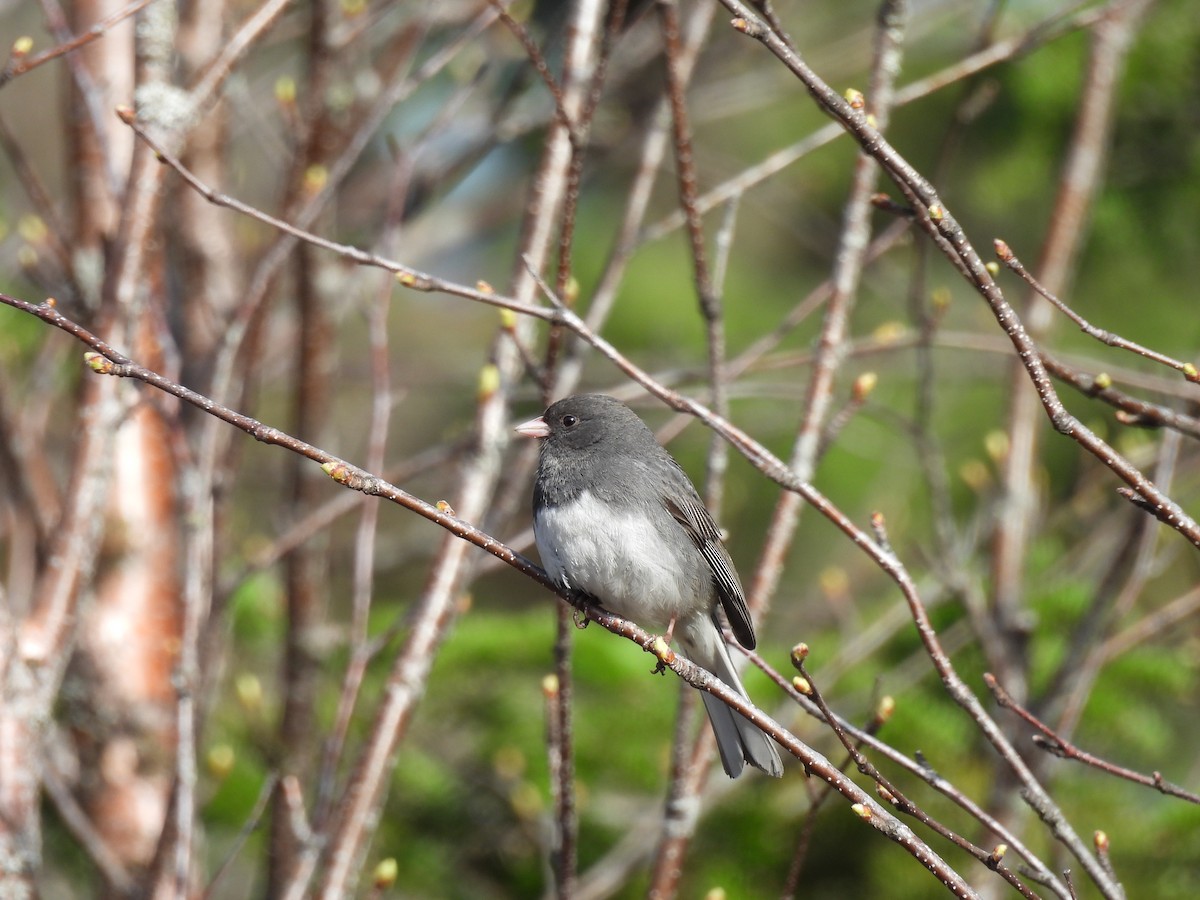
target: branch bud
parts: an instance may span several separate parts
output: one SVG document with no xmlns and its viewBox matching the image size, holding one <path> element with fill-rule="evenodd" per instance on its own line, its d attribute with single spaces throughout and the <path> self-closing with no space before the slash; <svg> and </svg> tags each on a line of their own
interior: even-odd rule
<svg viewBox="0 0 1200 900">
<path fill-rule="evenodd" d="M 992 430 L 985 435 L 984 442 L 985 451 L 991 460 L 996 463 L 1000 463 L 1007 458 L 1010 448 L 1010 439 L 1006 432 L 999 430 Z"/>
<path fill-rule="evenodd" d="M 39 216 L 32 214 L 25 214 L 19 219 L 17 229 L 19 235 L 29 244 L 38 245 L 45 243 L 49 234 L 49 230 L 44 220 Z"/>
<path fill-rule="evenodd" d="M 818 585 L 823 594 L 828 598 L 832 600 L 844 598 L 848 592 L 850 581 L 845 569 L 838 566 L 829 566 L 821 570 L 818 576 Z"/>
<path fill-rule="evenodd" d="M 317 194 L 324 188 L 328 181 L 328 170 L 324 165 L 318 164 L 312 164 L 305 170 L 303 178 L 303 189 L 305 193 L 311 196 Z"/>
<path fill-rule="evenodd" d="M 890 720 L 895 711 L 896 705 L 894 697 L 890 695 L 884 695 L 879 701 L 876 708 L 875 715 L 876 720 L 881 724 L 885 723 Z"/>
<path fill-rule="evenodd" d="M 793 666 L 799 668 L 808 657 L 810 649 L 806 642 L 799 642 L 793 648 L 791 652 L 791 659 Z"/>
<path fill-rule="evenodd" d="M 580 285 L 578 279 L 572 274 L 567 280 L 564 286 L 564 290 L 562 299 L 565 304 L 572 307 L 576 302 L 579 296 L 580 290 Z"/>
<path fill-rule="evenodd" d="M 281 76 L 276 80 L 274 88 L 275 99 L 281 106 L 288 107 L 294 106 L 297 94 L 297 88 L 295 80 L 289 76 Z"/>
<path fill-rule="evenodd" d="M 959 477 L 969 488 L 977 493 L 982 493 L 992 484 L 992 475 L 987 465 L 977 459 L 970 459 L 960 465 L 958 472 Z"/>
<path fill-rule="evenodd" d="M 261 710 L 263 703 L 263 688 L 260 679 L 252 673 L 244 673 L 237 676 L 235 680 L 235 691 L 238 701 L 247 713 L 256 714 Z"/>
<path fill-rule="evenodd" d="M 102 374 L 112 374 L 115 367 L 113 362 L 100 354 L 92 351 L 84 353 L 84 361 L 93 371 Z"/>
<path fill-rule="evenodd" d="M 755 20 L 750 20 L 740 17 L 731 20 L 730 24 L 736 30 L 740 31 L 748 36 L 757 38 L 762 36 L 766 32 L 761 23 Z"/>
<path fill-rule="evenodd" d="M 495 365 L 490 363 L 482 367 L 480 371 L 477 390 L 477 398 L 481 401 L 489 399 L 499 390 L 501 381 L 499 368 Z"/>
<path fill-rule="evenodd" d="M 853 399 L 857 402 L 861 403 L 866 399 L 878 384 L 878 375 L 874 372 L 866 372 L 859 375 L 855 380 L 852 391 Z"/>
<path fill-rule="evenodd" d="M 374 887 L 380 890 L 390 889 L 396 881 L 398 876 L 398 864 L 394 858 L 389 857 L 380 861 L 376 866 L 372 875 Z"/>
<path fill-rule="evenodd" d="M 335 481 L 341 484 L 348 484 L 351 478 L 352 474 L 350 467 L 342 461 L 331 461 L 322 464 L 321 469 Z"/>
<path fill-rule="evenodd" d="M 661 635 L 655 637 L 651 644 L 651 650 L 661 662 L 668 665 L 675 660 L 676 655 Z"/>
<path fill-rule="evenodd" d="M 219 780 L 226 778 L 232 770 L 236 761 L 236 755 L 232 746 L 226 743 L 219 743 L 211 747 L 206 755 L 205 760 L 206 767 L 210 775 Z"/>
<path fill-rule="evenodd" d="M 872 337 L 881 345 L 892 345 L 901 339 L 906 334 L 906 329 L 904 325 L 897 321 L 893 320 L 884 322 L 877 326 L 872 333 Z"/>
</svg>

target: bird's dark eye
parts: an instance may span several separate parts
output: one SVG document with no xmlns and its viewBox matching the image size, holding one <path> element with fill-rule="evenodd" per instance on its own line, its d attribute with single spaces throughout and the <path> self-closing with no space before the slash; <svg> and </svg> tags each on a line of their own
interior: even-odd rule
<svg viewBox="0 0 1200 900">
<path fill-rule="evenodd" d="M 578 419 L 576 416 L 568 414 L 563 416 L 561 419 L 562 426 L 566 428 L 571 428 L 578 424 Z"/>
</svg>

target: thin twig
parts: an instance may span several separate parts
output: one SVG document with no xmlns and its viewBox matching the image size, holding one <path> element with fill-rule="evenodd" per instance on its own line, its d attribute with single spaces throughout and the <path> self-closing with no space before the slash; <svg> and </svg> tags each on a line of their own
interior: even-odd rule
<svg viewBox="0 0 1200 900">
<path fill-rule="evenodd" d="M 805 665 L 807 646 L 802 645 L 792 652 L 793 662 L 803 679 L 804 689 L 800 690 L 813 701 L 861 773 L 875 782 L 878 794 L 902 812 L 912 816 L 939 835 L 970 854 L 999 875 L 1024 897 L 1034 900 L 1039 896 L 1027 887 L 1012 870 L 1000 862 L 1006 850 L 985 850 L 959 835 L 932 817 L 906 796 L 867 759 L 858 743 L 841 726 L 839 720 L 830 710 Z"/>
<path fill-rule="evenodd" d="M 1181 361 L 1093 325 L 1076 312 L 1047 287 L 1043 285 L 1030 273 L 1004 240 L 996 239 L 994 243 L 997 256 L 1007 267 L 1019 276 L 1034 290 L 1077 325 L 1081 331 L 1105 345 L 1125 350 L 1181 372 L 1189 382 L 1200 383 L 1200 371 L 1193 363 Z"/>
<path fill-rule="evenodd" d="M 1035 745 L 1053 755 L 1062 758 L 1077 761 L 1111 775 L 1152 788 L 1168 796 L 1172 796 L 1194 804 L 1200 804 L 1200 794 L 1196 794 L 1165 780 L 1160 772 L 1146 775 L 1112 763 L 1081 749 L 1058 734 L 1013 699 L 990 673 L 984 673 L 984 680 L 999 704 L 1003 707 L 1010 710 L 1041 734 L 1032 738 Z"/>
<path fill-rule="evenodd" d="M 134 15 L 155 0 L 136 0 L 127 6 L 115 12 L 78 35 L 63 41 L 54 47 L 30 57 L 27 50 L 23 53 L 11 53 L 7 64 L 0 72 L 0 89 L 6 86 L 8 82 L 50 61 L 77 50 L 102 37 L 117 24 Z"/>
<path fill-rule="evenodd" d="M 274 444 L 324 464 L 323 468 L 338 482 L 351 489 L 386 498 L 425 517 L 461 539 L 450 546 L 469 543 L 486 550 L 556 593 L 561 591 L 539 567 L 464 520 L 292 436 L 225 407 L 133 362 L 47 304 L 37 305 L 0 293 L 0 301 L 30 314 L 76 337 L 95 351 L 86 360 L 96 373 L 137 379 L 177 397 L 265 443 Z M 955 871 L 907 827 L 817 753 L 719 679 L 675 653 L 654 635 L 594 605 L 583 609 L 589 619 L 653 652 L 660 662 L 693 686 L 717 696 L 799 758 L 806 769 L 832 784 L 851 804 L 861 819 L 904 848 L 956 896 L 974 899 L 977 895 Z M 376 789 L 370 786 L 390 769 L 397 735 L 391 720 L 396 715 L 406 720 L 413 690 L 401 687 L 420 682 L 429 665 L 429 653 L 401 652 L 391 677 L 390 702 L 404 704 L 376 726 L 384 732 L 370 744 L 356 777 L 340 818 L 341 828 L 363 829 L 364 804 L 373 801 Z M 347 846 L 334 858 L 341 865 L 325 879 L 321 896 L 338 896 L 349 875 L 346 866 L 359 855 Z M 872 541 L 808 486 L 796 485 L 846 530 L 857 533 L 860 544 L 871 545 Z M 450 615 L 450 605 L 439 602 L 435 611 L 438 621 L 432 629 L 415 627 L 413 639 L 439 641 Z M 598 336 L 591 335 L 577 316 L 560 309 L 564 323 L 595 341 L 600 349 L 615 354 Z M 766 451 L 733 426 L 722 424 L 723 431 L 739 446 Z M 700 405 L 668 393 L 682 408 L 690 408 L 708 420 L 719 421 Z M 910 584 L 897 560 L 889 566 L 895 578 Z M 778 462 L 777 478 L 789 477 Z M 335 833 L 334 839 L 340 847 L 347 839 Z"/>
</svg>

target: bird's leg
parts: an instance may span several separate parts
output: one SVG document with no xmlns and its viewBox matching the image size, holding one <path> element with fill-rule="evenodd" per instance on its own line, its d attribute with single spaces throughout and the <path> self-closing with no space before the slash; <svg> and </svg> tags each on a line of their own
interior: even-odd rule
<svg viewBox="0 0 1200 900">
<path fill-rule="evenodd" d="M 665 632 L 661 637 L 662 641 L 669 647 L 673 638 L 673 632 L 677 622 L 677 616 L 672 616 Z M 660 655 L 657 665 L 651 674 L 663 674 L 667 666 L 665 660 Z M 642 648 L 649 652 L 658 639 L 652 636 L 649 642 Z"/>
<path fill-rule="evenodd" d="M 598 599 L 584 591 L 576 589 L 567 584 L 566 589 L 569 601 L 573 608 L 573 618 L 575 626 L 581 630 L 587 627 L 590 621 L 587 616 L 588 607 L 600 605 Z"/>
<path fill-rule="evenodd" d="M 673 637 L 673 632 L 677 622 L 677 617 L 672 615 L 667 628 L 663 636 L 664 641 L 669 645 L 671 644 Z"/>
</svg>

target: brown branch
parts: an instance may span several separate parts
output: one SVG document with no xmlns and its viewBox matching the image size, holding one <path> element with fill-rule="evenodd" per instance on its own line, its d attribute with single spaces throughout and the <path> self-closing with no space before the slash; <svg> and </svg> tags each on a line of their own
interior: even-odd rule
<svg viewBox="0 0 1200 900">
<path fill-rule="evenodd" d="M 28 55 L 29 47 L 20 52 L 24 38 L 19 39 L 10 54 L 7 64 L 0 72 L 0 89 L 4 88 L 8 82 L 48 62 L 79 49 L 105 35 L 113 26 L 134 15 L 150 4 L 154 0 L 136 0 L 123 9 L 119 10 L 77 35 L 61 42 L 54 47 L 33 56 Z"/>
<path fill-rule="evenodd" d="M 1141 0 L 1111 0 L 1092 29 L 1089 59 L 1072 134 L 1066 149 L 1038 267 L 1054 290 L 1064 290 L 1073 276 L 1075 261 L 1086 233 L 1095 195 L 1099 190 L 1110 136 L 1119 77 L 1137 14 L 1115 30 L 1110 25 L 1145 2 Z M 1038 400 L 1024 386 L 1033 377 L 1046 412 L 1053 414 L 1028 362 L 1021 357 L 1010 364 L 1009 449 L 1003 464 L 1004 505 L 993 544 L 992 580 L 993 584 L 992 612 L 1004 650 L 991 660 L 1004 668 L 997 669 L 1022 698 L 1027 692 L 1029 661 L 1026 654 L 1028 638 L 1022 623 L 1025 618 L 1025 573 L 1039 506 L 1035 460 L 1041 432 Z M 1033 344 L 1046 337 L 1052 324 L 1050 308 L 1033 301 L 1027 307 L 1025 327 Z"/>
<path fill-rule="evenodd" d="M 787 900 L 796 896 L 804 866 L 807 860 L 812 838 L 815 833 L 819 812 L 833 793 L 828 784 L 823 784 L 818 791 L 809 787 L 810 799 L 808 808 L 805 812 L 803 822 L 786 878 L 782 895 Z M 866 727 L 861 730 L 865 735 L 874 736 L 885 723 L 891 712 L 884 713 L 884 704 L 880 702 Z M 849 752 L 838 767 L 844 772 L 855 759 Z M 855 737 L 859 750 L 865 741 L 862 737 Z M 827 718 L 823 720 L 832 725 L 834 718 Z M 842 734 L 847 733 L 843 727 Z"/>
<path fill-rule="evenodd" d="M 189 100 L 195 109 L 202 109 L 212 102 L 218 91 L 232 73 L 237 64 L 254 44 L 271 28 L 290 4 L 289 0 L 266 0 L 224 42 L 220 53 L 204 70 L 189 90 Z"/>
<path fill-rule="evenodd" d="M 549 67 L 543 54 L 523 24 L 515 19 L 507 10 L 508 3 L 503 0 L 487 0 L 500 20 L 520 44 L 536 73 L 546 86 L 552 98 L 559 123 L 566 129 L 574 144 L 577 139 L 575 132 L 576 124 L 566 108 L 564 94 Z"/>
<path fill-rule="evenodd" d="M 37 305 L 0 293 L 0 301 L 30 314 L 74 336 L 95 351 L 85 356 L 88 364 L 96 373 L 139 380 L 182 400 L 268 444 L 274 444 L 318 462 L 336 482 L 367 494 L 386 498 L 434 522 L 462 541 L 480 547 L 555 592 L 559 590 L 540 567 L 464 520 L 295 437 L 225 407 L 133 362 L 47 304 Z M 830 783 L 849 801 L 862 819 L 909 852 L 956 896 L 970 899 L 976 896 L 963 879 L 909 829 L 822 757 L 710 673 L 674 653 L 658 637 L 593 605 L 585 608 L 586 617 L 612 632 L 634 641 L 694 687 L 708 691 L 739 712 L 800 759 L 806 769 Z M 428 653 L 401 653 L 390 681 L 397 686 L 409 684 L 428 668 Z M 393 749 L 391 737 L 362 762 L 372 770 L 388 771 Z M 348 804 L 342 811 L 342 828 L 350 822 L 363 826 L 355 806 Z M 367 777 L 360 772 L 350 790 L 363 796 L 364 786 L 356 780 Z M 345 875 L 325 883 L 326 892 L 343 883 Z M 429 640 L 419 627 L 411 640 Z M 438 606 L 438 618 L 448 616 L 449 606 Z M 582 329 L 577 317 L 564 323 Z M 391 731 L 387 720 L 381 726 Z M 444 631 L 444 623 L 433 634 Z"/>
<path fill-rule="evenodd" d="M 52 766 L 47 766 L 42 773 L 41 783 L 46 794 L 66 828 L 79 843 L 105 880 L 107 888 L 117 895 L 128 895 L 134 886 L 133 878 L 121 859 L 107 844 L 103 835 L 96 829 L 95 824 L 81 806 L 70 788 Z"/>
<path fill-rule="evenodd" d="M 710 272 L 702 219 L 697 209 L 698 179 L 695 161 L 692 130 L 686 99 L 686 89 L 689 71 L 681 61 L 684 54 L 678 6 L 675 0 L 660 0 L 656 3 L 664 47 L 667 89 L 673 132 L 673 145 L 680 206 L 684 214 L 695 288 L 705 328 L 708 363 L 709 405 L 719 416 L 729 416 L 725 326 L 721 293 Z M 719 512 L 728 447 L 714 434 L 712 438 L 704 499 L 710 511 Z"/>
<path fill-rule="evenodd" d="M 1104 402 L 1118 410 L 1118 419 L 1122 424 L 1135 427 L 1171 429 L 1194 438 L 1200 438 L 1200 419 L 1164 406 L 1141 400 L 1124 393 L 1112 387 L 1113 378 L 1104 371 L 1094 376 L 1081 372 L 1043 352 L 1042 361 L 1050 375 L 1068 384 L 1084 395 Z"/>
<path fill-rule="evenodd" d="M 822 110 L 835 119 L 874 158 L 921 212 L 919 223 L 957 269 L 981 295 L 1014 348 L 1050 422 L 1058 432 L 1072 439 L 1129 485 L 1130 490 L 1158 512 L 1159 518 L 1200 548 L 1200 526 L 1171 499 L 1158 490 L 1140 470 L 1071 414 L 1060 400 L 1040 358 L 1038 348 L 992 278 L 980 256 L 934 188 L 883 137 L 863 112 L 854 109 L 739 0 L 720 0 L 736 16 L 733 27 L 760 42 L 802 82 Z"/>
<path fill-rule="evenodd" d="M 1013 699 L 989 672 L 982 677 L 1000 706 L 1012 711 L 1020 718 L 1041 734 L 1032 736 L 1033 743 L 1046 752 L 1064 759 L 1077 761 L 1111 775 L 1152 788 L 1166 795 L 1178 798 L 1194 804 L 1200 804 L 1200 794 L 1196 794 L 1165 780 L 1160 772 L 1156 771 L 1150 776 L 1109 762 L 1085 751 L 1059 735 Z"/>
<path fill-rule="evenodd" d="M 878 178 L 878 167 L 868 154 L 861 154 L 856 158 L 851 189 L 846 202 L 830 285 L 830 292 L 788 466 L 805 482 L 813 477 L 820 449 L 821 437 L 833 396 L 834 379 L 844 359 L 846 336 L 869 246 L 871 201 Z M 870 109 L 880 130 L 886 130 L 891 110 L 894 83 L 900 68 L 907 10 L 906 0 L 886 0 L 879 9 L 871 76 Z M 799 521 L 799 495 L 785 492 L 777 501 L 749 591 L 750 608 L 761 616 L 769 606 L 782 572 L 782 561 L 792 541 Z"/>
<path fill-rule="evenodd" d="M 862 729 L 830 712 L 839 727 L 855 740 L 926 783 L 958 806 L 1016 852 L 1031 869 L 1027 874 L 1033 880 L 1048 887 L 1065 900 L 1071 900 L 1066 887 L 1034 853 L 1005 825 L 973 801 L 960 789 L 934 769 L 922 753 L 918 750 L 911 759 L 879 739 L 868 729 Z M 785 677 L 770 665 L 756 652 L 738 648 L 808 715 L 825 724 L 830 722 L 809 696 L 798 691 L 795 680 Z"/>
<path fill-rule="evenodd" d="M 801 675 L 800 693 L 809 697 L 820 711 L 823 717 L 847 751 L 849 757 L 861 773 L 875 782 L 879 794 L 904 814 L 910 815 L 942 837 L 968 853 L 999 875 L 1024 897 L 1035 900 L 1038 896 L 1025 885 L 1013 871 L 1001 862 L 1004 851 L 986 850 L 967 840 L 933 818 L 905 795 L 868 760 L 861 748 L 841 726 L 839 720 L 829 708 L 804 663 L 808 655 L 807 645 L 800 644 L 792 652 L 793 663 Z"/>
<path fill-rule="evenodd" d="M 216 889 L 255 830 L 259 827 L 262 817 L 266 811 L 267 805 L 279 784 L 279 774 L 271 771 L 264 780 L 254 804 L 225 855 L 206 885 L 202 900 L 210 900 L 216 895 Z"/>
<path fill-rule="evenodd" d="M 1002 63 L 1010 61 L 1066 34 L 1092 25 L 1102 12 L 1104 7 L 1086 7 L 1081 6 L 1067 15 L 1057 12 L 1020 35 L 996 43 L 948 66 L 941 70 L 897 90 L 893 107 L 902 107 Z M 744 194 L 752 187 L 769 179 L 800 159 L 841 137 L 846 132 L 836 123 L 831 123 L 795 143 L 773 153 L 757 165 L 746 169 L 707 192 L 698 199 L 697 208 L 701 214 L 707 213 L 732 197 Z M 647 227 L 640 236 L 643 241 L 656 240 L 683 226 L 685 221 L 682 211 L 676 211 Z"/>
<path fill-rule="evenodd" d="M 994 243 L 997 257 L 1011 270 L 1024 280 L 1030 287 L 1078 326 L 1081 331 L 1105 345 L 1125 350 L 1181 372 L 1189 382 L 1200 383 L 1200 371 L 1193 363 L 1181 361 L 1167 355 L 1150 349 L 1116 334 L 1093 325 L 1076 312 L 1048 288 L 1040 283 L 1024 266 L 1004 240 L 996 239 Z"/>
</svg>

